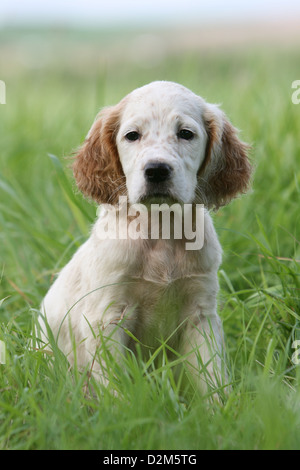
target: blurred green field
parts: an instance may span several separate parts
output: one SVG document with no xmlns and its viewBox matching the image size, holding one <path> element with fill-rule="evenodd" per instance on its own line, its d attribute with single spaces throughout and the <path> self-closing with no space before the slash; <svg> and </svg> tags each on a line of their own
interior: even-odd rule
<svg viewBox="0 0 300 470">
<path fill-rule="evenodd" d="M 107 48 L 106 37 L 69 35 L 60 31 L 55 43 L 50 47 L 52 36 L 37 32 L 26 36 L 16 33 L 0 33 L 0 68 L 7 92 L 6 105 L 0 105 L 0 339 L 6 343 L 6 364 L 0 365 L 0 449 L 300 449 L 300 415 L 299 366 L 292 361 L 293 341 L 300 338 L 300 213 L 300 107 L 291 102 L 291 83 L 299 78 L 300 57 L 297 48 L 246 47 L 233 49 L 169 53 L 158 63 L 140 64 L 136 61 L 127 62 L 124 46 L 124 58 L 100 60 L 95 51 Z M 125 370 L 119 371 L 118 397 L 102 390 L 94 398 L 84 393 L 85 376 L 69 369 L 65 359 L 57 350 L 51 357 L 30 348 L 31 330 L 39 305 L 53 278 L 87 236 L 96 213 L 96 207 L 85 201 L 75 188 L 67 158 L 82 141 L 100 107 L 116 103 L 132 89 L 157 79 L 176 81 L 190 88 L 210 102 L 221 103 L 222 108 L 241 132 L 242 139 L 252 144 L 252 159 L 256 168 L 251 192 L 213 215 L 215 224 L 224 252 L 220 281 L 219 309 L 224 325 L 231 375 L 232 389 L 226 398 L 220 390 L 220 403 L 214 403 L 209 410 L 197 394 L 187 399 L 182 397 L 173 379 L 171 363 L 155 371 L 151 363 L 145 373 L 131 357 Z M 47 63 L 48 45 L 55 59 Z M 94 52 L 87 56 L 90 43 Z"/>
</svg>

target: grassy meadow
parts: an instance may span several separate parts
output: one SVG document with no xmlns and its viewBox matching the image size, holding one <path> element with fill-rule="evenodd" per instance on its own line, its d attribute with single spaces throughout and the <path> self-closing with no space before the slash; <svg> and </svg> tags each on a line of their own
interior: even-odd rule
<svg viewBox="0 0 300 470">
<path fill-rule="evenodd" d="M 108 49 L 111 37 L 63 32 L 1 32 L 0 36 L 0 79 L 6 82 L 6 105 L 0 105 L 0 338 L 6 348 L 5 364 L 0 364 L 0 449 L 300 449 L 300 367 L 293 358 L 293 342 L 300 338 L 300 106 L 293 105 L 291 83 L 299 77 L 300 57 L 296 47 L 285 48 L 252 46 L 173 53 L 166 54 L 159 62 L 126 60 L 126 39 L 123 45 L 124 53 L 104 59 L 100 52 Z M 32 347 L 32 330 L 40 303 L 55 275 L 87 237 L 97 209 L 76 191 L 67 158 L 83 140 L 99 108 L 117 102 L 132 89 L 157 79 L 178 81 L 211 102 L 219 103 L 235 125 L 240 129 L 242 139 L 252 144 L 251 157 L 255 166 L 252 190 L 212 216 L 224 251 L 220 276 L 219 310 L 225 329 L 231 388 L 226 397 L 220 389 L 220 401 L 209 405 L 195 392 L 183 397 L 173 375 L 174 364 L 167 357 L 162 343 L 163 362 L 159 367 L 154 364 L 155 352 L 148 362 L 141 364 L 132 356 L 125 359 L 126 364 L 112 379 L 117 396 L 91 382 L 87 374 L 69 368 L 67 360 L 55 346 L 51 355 Z M 87 389 L 93 384 L 94 395 Z"/>
</svg>

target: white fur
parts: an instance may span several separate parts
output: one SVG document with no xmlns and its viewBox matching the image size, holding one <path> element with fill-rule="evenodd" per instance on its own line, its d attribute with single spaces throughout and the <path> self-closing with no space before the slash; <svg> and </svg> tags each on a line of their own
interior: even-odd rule
<svg viewBox="0 0 300 470">
<path fill-rule="evenodd" d="M 112 335 L 110 345 L 115 354 L 122 350 L 122 345 L 135 349 L 132 334 L 147 348 L 157 347 L 162 339 L 170 337 L 170 344 L 183 354 L 190 353 L 187 359 L 190 369 L 201 384 L 201 369 L 198 359 L 199 354 L 214 380 L 220 371 L 220 359 L 214 359 L 220 354 L 222 347 L 222 326 L 217 314 L 218 270 L 221 260 L 221 248 L 208 211 L 205 211 L 203 248 L 198 251 L 186 251 L 181 240 L 119 240 L 100 240 L 96 229 L 114 215 L 108 211 L 102 211 L 94 226 L 90 236 L 60 273 L 44 299 L 42 310 L 62 350 L 73 363 L 74 341 L 77 346 L 77 360 L 80 368 L 92 363 L 93 371 L 102 376 L 101 363 L 93 362 L 97 349 L 101 348 L 101 338 Z M 138 202 L 145 194 L 144 166 L 147 162 L 156 160 L 170 164 L 174 170 L 170 184 L 171 198 L 182 203 L 194 202 L 197 182 L 197 172 L 203 162 L 208 138 L 203 118 L 204 112 L 216 115 L 216 120 L 220 119 L 221 112 L 185 88 L 173 83 L 156 82 L 139 89 L 127 96 L 116 138 L 118 153 L 126 178 L 126 184 L 130 203 Z M 190 141 L 177 139 L 178 128 L 191 129 L 196 136 Z M 131 143 L 124 137 L 130 131 L 138 131 L 143 138 Z M 133 333 L 128 336 L 126 329 Z"/>
<path fill-rule="evenodd" d="M 128 104 L 123 112 L 121 125 L 117 137 L 117 145 L 122 166 L 126 176 L 130 203 L 137 202 L 144 192 L 145 188 L 143 173 L 146 162 L 154 160 L 167 163 L 173 167 L 174 171 L 171 190 L 175 199 L 186 203 L 193 202 L 197 180 L 197 172 L 204 158 L 207 137 L 202 118 L 205 108 L 203 100 L 185 88 L 173 83 L 164 83 L 163 95 L 161 82 L 156 82 L 131 92 Z M 178 139 L 176 133 L 178 128 L 189 129 L 195 133 L 195 137 L 191 142 Z M 138 130 L 143 137 L 134 144 L 125 140 L 126 133 L 133 130 Z"/>
</svg>

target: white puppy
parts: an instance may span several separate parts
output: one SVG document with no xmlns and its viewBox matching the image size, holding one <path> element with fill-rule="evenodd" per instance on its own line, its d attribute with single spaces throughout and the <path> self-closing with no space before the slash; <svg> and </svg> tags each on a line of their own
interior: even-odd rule
<svg viewBox="0 0 300 470">
<path fill-rule="evenodd" d="M 236 130 L 216 105 L 211 105 L 181 85 L 161 81 L 151 83 L 130 93 L 118 105 L 102 110 L 97 117 L 85 141 L 76 155 L 73 168 L 78 187 L 87 196 L 106 206 L 95 223 L 90 237 L 61 271 L 43 301 L 42 310 L 62 350 L 73 363 L 75 344 L 78 365 L 83 367 L 90 364 L 94 372 L 105 381 L 105 367 L 100 357 L 104 340 L 116 356 L 125 347 L 135 349 L 135 337 L 146 351 L 151 351 L 164 340 L 186 358 L 186 362 L 200 387 L 204 369 L 216 383 L 221 372 L 222 328 L 217 312 L 218 270 L 221 261 L 221 248 L 208 210 L 227 204 L 233 197 L 247 189 L 251 171 L 247 153 L 248 146 L 238 139 Z M 134 218 L 118 204 L 120 196 L 127 196 L 128 208 L 137 203 L 144 203 L 148 213 L 148 221 L 151 225 L 150 209 L 152 204 L 159 203 L 191 205 L 193 215 L 196 204 L 204 204 L 204 240 L 201 249 L 187 251 L 185 234 L 179 240 L 171 230 L 169 240 L 162 237 L 152 239 L 149 231 L 140 238 L 120 235 L 103 237 L 98 236 L 104 225 L 129 224 Z"/>
</svg>

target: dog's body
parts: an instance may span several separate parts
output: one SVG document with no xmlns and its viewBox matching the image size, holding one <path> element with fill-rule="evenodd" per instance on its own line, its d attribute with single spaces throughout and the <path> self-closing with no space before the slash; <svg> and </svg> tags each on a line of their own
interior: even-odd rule
<svg viewBox="0 0 300 470">
<path fill-rule="evenodd" d="M 93 364 L 93 372 L 103 375 L 101 361 L 94 361 L 96 352 L 101 350 L 101 339 L 110 337 L 111 349 L 116 354 L 124 346 L 134 350 L 135 338 L 147 349 L 157 347 L 161 340 L 169 340 L 170 346 L 187 357 L 187 362 L 197 379 L 201 374 L 199 356 L 202 364 L 216 380 L 221 369 L 222 327 L 217 313 L 218 271 L 221 260 L 221 248 L 208 211 L 204 212 L 204 243 L 200 250 L 186 250 L 184 234 L 180 240 L 171 235 L 169 239 L 117 237 L 102 239 L 99 234 L 101 227 L 110 223 L 117 212 L 119 223 L 123 222 L 127 227 L 130 218 L 126 216 L 126 220 L 117 204 L 119 195 L 128 196 L 129 205 L 145 203 L 148 209 L 154 203 L 204 204 L 207 209 L 225 204 L 238 193 L 246 190 L 250 175 L 250 167 L 246 154 L 247 146 L 238 140 L 235 130 L 217 107 L 209 104 L 182 86 L 168 82 L 155 82 L 132 92 L 116 106 L 105 110 L 98 116 L 75 160 L 74 173 L 81 192 L 101 203 L 111 204 L 117 211 L 103 210 L 96 222 L 90 237 L 61 272 L 43 301 L 42 309 L 61 349 L 67 354 L 72 364 L 75 343 L 78 366 Z"/>
</svg>

